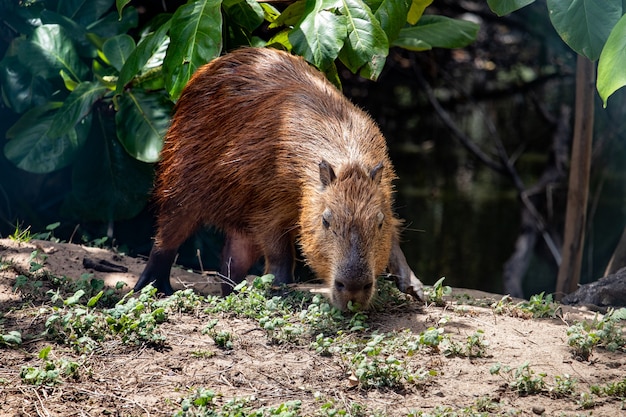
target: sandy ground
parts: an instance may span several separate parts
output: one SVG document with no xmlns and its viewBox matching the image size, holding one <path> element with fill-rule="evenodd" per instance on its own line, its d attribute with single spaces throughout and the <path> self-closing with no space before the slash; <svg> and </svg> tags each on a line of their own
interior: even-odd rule
<svg viewBox="0 0 626 417">
<path fill-rule="evenodd" d="M 361 389 L 353 383 L 345 363 L 337 356 L 321 356 L 304 344 L 272 344 L 254 320 L 220 317 L 220 325 L 234 336 L 232 350 L 217 349 L 213 339 L 200 331 L 211 318 L 201 311 L 191 314 L 174 314 L 161 326 L 167 340 L 165 348 L 131 347 L 111 342 L 82 357 L 66 346 L 45 340 L 41 335 L 44 318 L 36 314 L 40 306 L 13 291 L 16 276 L 29 269 L 29 257 L 34 249 L 46 255 L 45 268 L 54 275 L 76 278 L 90 272 L 110 286 L 122 280 L 132 287 L 146 262 L 102 249 L 40 241 L 21 243 L 0 239 L 0 258 L 4 266 L 0 271 L 0 334 L 19 329 L 26 341 L 19 347 L 0 347 L 0 415 L 15 416 L 38 415 L 71 416 L 122 415 L 170 415 L 180 408 L 179 401 L 197 387 L 210 388 L 225 399 L 255 396 L 255 404 L 269 406 L 292 400 L 302 400 L 301 416 L 322 415 L 321 406 L 325 401 L 347 410 L 355 404 L 362 405 L 362 415 L 353 410 L 352 415 L 405 416 L 414 410 L 435 414 L 445 406 L 462 416 L 463 407 L 473 407 L 485 398 L 496 404 L 483 415 L 610 416 L 625 415 L 623 400 L 613 397 L 593 396 L 593 408 L 583 409 L 580 399 L 592 386 L 618 382 L 626 378 L 626 355 L 597 348 L 589 361 L 576 360 L 567 344 L 567 329 L 574 321 L 593 318 L 593 313 L 564 305 L 559 318 L 532 319 L 495 314 L 489 305 L 502 296 L 456 288 L 445 307 L 425 306 L 415 302 L 369 314 L 370 331 L 387 332 L 407 330 L 417 335 L 446 318 L 445 332 L 460 343 L 480 329 L 487 344 L 482 358 L 449 357 L 437 352 L 421 351 L 409 359 L 417 365 L 432 370 L 434 375 L 419 384 L 398 389 Z M 81 378 L 51 387 L 38 387 L 24 384 L 20 377 L 21 366 L 41 363 L 37 353 L 48 344 L 56 357 L 76 358 L 82 365 Z M 527 363 L 535 373 L 545 373 L 546 388 L 541 394 L 522 396 L 508 388 L 504 377 L 490 374 L 491 366 L 497 362 L 514 367 Z M 214 278 L 174 268 L 172 281 L 177 289 L 191 287 L 204 294 L 220 292 Z M 577 380 L 574 395 L 558 398 L 548 392 L 556 377 L 566 375 Z M 103 260 L 128 268 L 128 272 L 99 272 L 83 267 L 84 257 L 97 262 Z M 468 295 L 472 305 L 460 301 L 463 294 Z M 311 286 L 311 290 L 323 292 L 323 288 Z M 206 358 L 197 352 L 212 352 Z"/>
</svg>

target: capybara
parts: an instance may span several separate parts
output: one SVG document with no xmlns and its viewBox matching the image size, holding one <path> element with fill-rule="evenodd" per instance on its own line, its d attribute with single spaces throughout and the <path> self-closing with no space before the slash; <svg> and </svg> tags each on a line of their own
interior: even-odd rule
<svg viewBox="0 0 626 417">
<path fill-rule="evenodd" d="M 274 275 L 274 283 L 285 284 L 293 281 L 296 241 L 308 265 L 330 287 L 332 304 L 345 310 L 350 302 L 366 309 L 375 291 L 376 277 L 386 270 L 395 278 L 399 289 L 422 299 L 422 286 L 409 267 L 399 245 L 399 222 L 392 210 L 392 181 L 395 176 L 384 137 L 369 116 L 350 102 L 323 75 L 300 58 L 281 51 L 265 48 L 243 48 L 227 54 L 198 69 L 182 92 L 164 143 L 155 186 L 155 198 L 158 212 L 155 242 L 146 267 L 134 289 L 140 289 L 150 283 L 166 295 L 173 292 L 168 277 L 179 246 L 199 227 L 208 225 L 225 232 L 220 272 L 223 277 L 222 292 L 227 295 L 262 255 L 265 259 L 265 272 Z"/>
</svg>

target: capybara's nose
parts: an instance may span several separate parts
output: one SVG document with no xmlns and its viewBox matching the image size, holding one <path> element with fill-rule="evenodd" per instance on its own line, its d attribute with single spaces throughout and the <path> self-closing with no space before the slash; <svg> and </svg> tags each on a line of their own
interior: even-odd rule
<svg viewBox="0 0 626 417">
<path fill-rule="evenodd" d="M 343 293 L 350 293 L 369 292 L 373 286 L 373 282 L 368 282 L 364 284 L 359 280 L 343 280 L 335 279 L 335 288 L 338 292 Z"/>
</svg>

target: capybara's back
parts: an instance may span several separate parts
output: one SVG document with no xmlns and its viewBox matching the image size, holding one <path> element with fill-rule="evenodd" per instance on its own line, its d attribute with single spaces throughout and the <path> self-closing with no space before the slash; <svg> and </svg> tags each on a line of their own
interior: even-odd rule
<svg viewBox="0 0 626 417">
<path fill-rule="evenodd" d="M 155 244 L 147 266 L 136 288 L 152 282 L 165 293 L 171 293 L 169 271 L 179 246 L 201 225 L 211 225 L 223 231 L 227 237 L 222 256 L 223 291 L 227 292 L 244 278 L 251 265 L 262 255 L 266 261 L 266 272 L 274 274 L 276 283 L 290 283 L 293 277 L 294 241 L 298 240 L 307 262 L 319 277 L 331 285 L 334 304 L 343 309 L 351 302 L 367 306 L 374 291 L 375 279 L 388 266 L 398 278 L 400 288 L 419 296 L 421 286 L 407 265 L 398 245 L 398 221 L 392 213 L 392 182 L 395 173 L 388 157 L 385 139 L 371 119 L 347 100 L 324 76 L 300 58 L 273 49 L 247 48 L 227 54 L 198 69 L 183 91 L 164 144 L 155 190 L 159 212 Z"/>
</svg>

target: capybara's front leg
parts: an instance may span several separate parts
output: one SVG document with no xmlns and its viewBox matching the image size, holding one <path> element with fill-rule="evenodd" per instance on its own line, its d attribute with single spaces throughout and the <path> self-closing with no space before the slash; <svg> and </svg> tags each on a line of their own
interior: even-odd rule
<svg viewBox="0 0 626 417">
<path fill-rule="evenodd" d="M 398 240 L 394 238 L 391 251 L 390 258 L 388 264 L 388 271 L 391 276 L 393 276 L 399 289 L 404 293 L 411 295 L 419 300 L 424 301 L 424 294 L 423 285 L 410 268 L 400 247 Z"/>
<path fill-rule="evenodd" d="M 159 249 L 155 244 L 151 251 L 148 262 L 136 285 L 135 284 L 134 291 L 136 292 L 151 283 L 161 294 L 170 295 L 174 292 L 169 279 L 171 268 L 176 256 L 177 249 Z"/>
<path fill-rule="evenodd" d="M 244 280 L 248 272 L 261 255 L 261 251 L 250 236 L 239 232 L 230 231 L 226 233 L 226 238 L 221 257 L 221 266 L 220 271 L 222 282 L 221 287 L 223 296 L 230 294 L 235 286 Z"/>
</svg>

